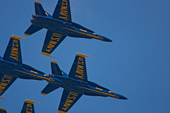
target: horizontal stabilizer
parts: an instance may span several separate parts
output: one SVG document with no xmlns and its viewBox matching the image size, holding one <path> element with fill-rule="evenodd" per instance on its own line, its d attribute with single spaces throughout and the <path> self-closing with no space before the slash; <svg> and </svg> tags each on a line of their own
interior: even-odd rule
<svg viewBox="0 0 170 113">
<path fill-rule="evenodd" d="M 5 109 L 6 108 L 0 108 L 0 113 L 7 113 Z"/>
<path fill-rule="evenodd" d="M 55 86 L 51 84 L 49 84 L 42 90 L 41 94 L 44 95 L 45 95 L 53 91 L 58 88 L 60 87 L 56 86 Z"/>
<path fill-rule="evenodd" d="M 27 36 L 29 36 L 34 33 L 42 29 L 42 28 L 39 27 L 32 24 L 26 31 L 24 34 Z"/>
<path fill-rule="evenodd" d="M 37 15 L 46 16 L 49 14 L 46 14 L 40 2 L 39 1 L 35 1 L 35 12 Z"/>
<path fill-rule="evenodd" d="M 55 61 L 53 61 L 51 62 L 52 74 L 58 75 L 62 75 L 62 73 L 59 67 Z"/>
</svg>

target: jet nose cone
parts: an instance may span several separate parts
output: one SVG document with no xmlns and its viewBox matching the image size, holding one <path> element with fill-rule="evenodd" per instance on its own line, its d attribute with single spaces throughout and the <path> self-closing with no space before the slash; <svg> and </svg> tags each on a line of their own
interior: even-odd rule
<svg viewBox="0 0 170 113">
<path fill-rule="evenodd" d="M 121 96 L 120 99 L 126 100 L 129 99 L 123 96 Z"/>
<path fill-rule="evenodd" d="M 112 42 L 112 40 L 108 39 L 110 38 L 102 37 L 103 39 L 103 41 L 110 42 Z"/>
<path fill-rule="evenodd" d="M 116 95 L 119 96 L 119 99 L 127 100 L 129 98 L 126 98 L 126 97 L 119 94 Z"/>
</svg>

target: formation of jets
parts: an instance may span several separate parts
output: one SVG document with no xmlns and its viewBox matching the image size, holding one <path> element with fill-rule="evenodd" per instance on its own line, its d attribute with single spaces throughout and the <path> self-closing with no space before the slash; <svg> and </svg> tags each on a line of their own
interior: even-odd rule
<svg viewBox="0 0 170 113">
<path fill-rule="evenodd" d="M 85 57 L 90 57 L 83 54 L 77 53 L 70 71 L 68 75 L 60 69 L 58 65 L 55 61 L 51 61 L 51 65 L 52 73 L 48 76 L 44 73 L 28 65 L 22 63 L 21 50 L 20 43 L 20 39 L 25 39 L 20 37 L 12 35 L 9 42 L 3 57 L 0 57 L 0 99 L 4 93 L 12 84 L 17 78 L 26 79 L 42 80 L 46 80 L 49 84 L 42 90 L 41 95 L 45 95 L 61 87 L 64 89 L 63 92 L 58 110 L 59 113 L 66 113 L 78 100 L 82 95 L 97 96 L 107 97 L 111 97 L 119 99 L 128 99 L 121 95 L 112 92 L 108 89 L 88 80 L 87 75 Z M 42 7 L 41 3 L 37 1 L 35 3 L 35 12 L 36 14 L 31 17 L 35 18 L 31 20 L 32 25 L 26 30 L 25 35 L 29 36 L 30 35 L 43 28 L 48 29 L 42 50 L 42 54 L 49 56 L 60 43 L 64 40 L 66 36 L 86 38 L 91 39 L 93 38 L 104 41 L 111 42 L 111 40 L 103 36 L 98 35 L 94 32 L 76 23 L 72 22 L 71 17 L 69 0 L 59 0 L 52 16 L 45 11 Z M 23 107 L 21 113 L 34 113 L 33 103 L 35 103 L 34 101 L 26 100 Z M 5 108 L 0 108 L 0 112 L 2 111 L 6 113 Z M 33 111 L 26 111 L 30 109 Z"/>
</svg>

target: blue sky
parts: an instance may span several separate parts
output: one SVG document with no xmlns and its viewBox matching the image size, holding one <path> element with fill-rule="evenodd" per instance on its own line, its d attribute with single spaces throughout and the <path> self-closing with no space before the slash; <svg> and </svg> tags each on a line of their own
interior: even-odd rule
<svg viewBox="0 0 170 113">
<path fill-rule="evenodd" d="M 114 42 L 104 42 L 93 39 L 80 39 L 69 37 L 66 38 L 52 54 L 55 58 L 48 57 L 41 54 L 41 51 L 47 30 L 44 29 L 28 37 L 24 35 L 25 30 L 31 25 L 30 21 L 34 12 L 34 0 L 17 0 L 13 1 L 9 0 L 0 1 L 0 11 L 1 15 L 0 22 L 1 39 L 0 44 L 0 56 L 3 56 L 11 35 L 16 35 L 24 38 L 27 40 L 21 40 L 22 59 L 24 64 L 27 64 L 47 74 L 51 74 L 50 62 L 53 60 L 57 62 L 62 70 L 69 73 L 76 54 L 78 52 L 91 56 L 91 58 L 86 58 L 88 80 L 95 82 L 107 88 L 116 93 L 122 94 L 129 99 L 125 101 L 107 97 L 100 97 L 82 96 L 76 104 L 70 109 L 69 113 L 106 113 L 104 112 L 110 113 L 114 112 L 119 113 L 169 113 L 170 109 L 170 93 L 169 89 L 170 85 L 170 31 L 170 12 L 169 0 L 107 0 L 70 0 L 71 8 L 72 20 L 96 32 L 111 39 Z M 59 105 L 63 89 L 61 88 L 45 96 L 39 94 L 48 83 L 45 81 L 29 80 L 17 79 L 13 84 L 3 95 L 6 100 L 0 100 L 0 107 L 4 107 L 10 113 L 16 113 L 20 112 L 25 99 L 28 99 L 39 102 L 41 104 L 35 104 L 35 109 L 36 113 L 56 113 Z M 40 0 L 44 8 L 48 13 L 52 14 L 57 3 L 57 0 Z"/>
</svg>

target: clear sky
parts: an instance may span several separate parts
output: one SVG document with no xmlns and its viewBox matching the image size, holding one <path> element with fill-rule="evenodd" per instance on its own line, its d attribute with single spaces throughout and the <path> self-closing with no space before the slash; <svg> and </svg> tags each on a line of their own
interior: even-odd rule
<svg viewBox="0 0 170 113">
<path fill-rule="evenodd" d="M 170 12 L 170 0 L 70 0 L 71 8 L 72 20 L 96 32 L 111 39 L 114 42 L 103 42 L 99 40 L 67 37 L 52 54 L 56 58 L 52 58 L 42 55 L 41 52 L 46 33 L 46 28 L 28 37 L 24 35 L 25 30 L 31 25 L 30 21 L 34 13 L 34 0 L 0 0 L 0 33 L 0 56 L 3 56 L 11 35 L 21 36 L 27 40 L 21 40 L 22 59 L 24 64 L 27 64 L 47 74 L 51 73 L 50 63 L 52 60 L 56 61 L 61 69 L 68 73 L 69 72 L 77 52 L 91 56 L 91 58 L 86 58 L 88 80 L 95 82 L 109 89 L 113 92 L 126 96 L 129 100 L 120 100 L 109 97 L 100 97 L 82 96 L 74 106 L 69 111 L 69 113 L 162 113 L 170 113 L 170 81 Z M 41 104 L 35 104 L 35 109 L 36 113 L 57 113 L 58 108 L 63 89 L 61 88 L 45 96 L 39 94 L 48 83 L 45 81 L 29 80 L 17 79 L 13 84 L 3 95 L 6 100 L 0 100 L 0 107 L 4 107 L 9 113 L 19 113 L 23 105 L 25 99 L 28 99 L 39 102 Z M 40 0 L 44 8 L 49 13 L 52 15 L 58 0 Z"/>
</svg>

